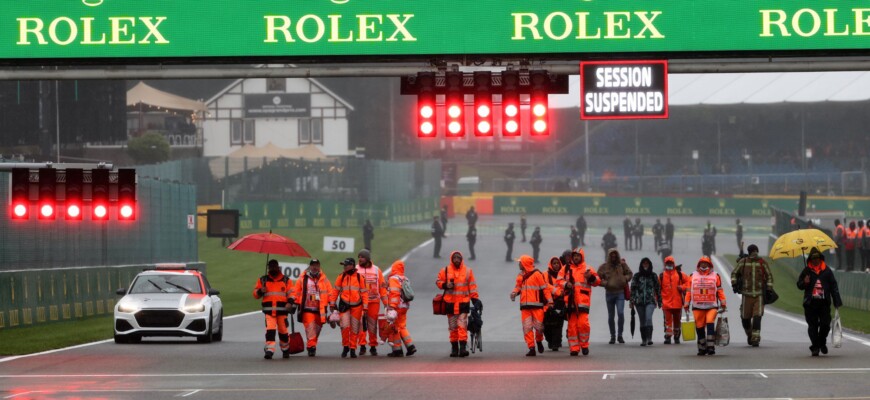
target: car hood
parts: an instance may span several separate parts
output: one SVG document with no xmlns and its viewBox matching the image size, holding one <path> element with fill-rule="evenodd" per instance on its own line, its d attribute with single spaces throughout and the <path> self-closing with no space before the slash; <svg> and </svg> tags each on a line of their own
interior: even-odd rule
<svg viewBox="0 0 870 400">
<path fill-rule="evenodd" d="M 178 309 L 184 307 L 186 302 L 201 301 L 205 296 L 201 294 L 163 293 L 144 293 L 140 294 L 128 294 L 120 301 L 134 304 L 138 306 L 142 309 L 164 309 L 162 308 Z"/>
</svg>

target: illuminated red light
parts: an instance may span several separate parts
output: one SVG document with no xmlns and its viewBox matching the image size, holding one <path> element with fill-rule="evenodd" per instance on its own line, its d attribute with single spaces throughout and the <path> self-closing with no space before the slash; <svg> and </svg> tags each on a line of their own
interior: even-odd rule
<svg viewBox="0 0 870 400">
<path fill-rule="evenodd" d="M 542 132 L 546 131 L 547 127 L 547 125 L 545 121 L 539 120 L 534 122 L 533 127 L 536 132 Z"/>
<path fill-rule="evenodd" d="M 22 218 L 26 217 L 28 210 L 28 209 L 27 205 L 23 204 L 16 204 L 13 208 L 13 213 L 14 217 L 18 218 Z"/>
<path fill-rule="evenodd" d="M 510 104 L 505 106 L 504 114 L 512 118 L 518 114 L 518 108 L 515 104 Z"/>
<path fill-rule="evenodd" d="M 81 215 L 81 208 L 78 204 L 67 205 L 67 216 L 71 219 L 76 219 L 80 217 Z"/>
<path fill-rule="evenodd" d="M 434 110 L 432 106 L 428 105 L 425 105 L 420 108 L 420 116 L 427 119 L 432 117 L 434 114 Z"/>
<path fill-rule="evenodd" d="M 130 219 L 133 215 L 134 210 L 132 206 L 128 204 L 123 204 L 125 205 L 121 205 L 121 207 L 119 211 L 119 215 L 124 219 Z"/>
<path fill-rule="evenodd" d="M 105 205 L 99 204 L 101 205 L 95 205 L 93 210 L 93 214 L 96 219 L 105 219 L 108 213 L 107 207 Z"/>
<path fill-rule="evenodd" d="M 44 218 L 51 218 L 54 214 L 54 208 L 52 205 L 48 204 L 44 204 L 40 206 L 40 216 Z"/>
<path fill-rule="evenodd" d="M 515 121 L 509 121 L 505 124 L 505 129 L 510 133 L 516 133 L 519 127 L 517 122 Z"/>
<path fill-rule="evenodd" d="M 448 109 L 448 115 L 452 118 L 456 118 L 460 117 L 461 113 L 461 109 L 460 106 L 456 105 L 451 105 Z"/>
<path fill-rule="evenodd" d="M 533 112 L 535 116 L 541 117 L 545 115 L 547 110 L 547 106 L 542 104 L 535 104 L 533 108 Z"/>
<path fill-rule="evenodd" d="M 459 122 L 454 121 L 449 123 L 448 128 L 449 132 L 454 134 L 458 134 L 461 130 L 461 126 Z"/>
<path fill-rule="evenodd" d="M 477 126 L 477 130 L 482 133 L 489 133 L 491 129 L 491 125 L 489 122 L 485 121 L 481 121 Z"/>
<path fill-rule="evenodd" d="M 434 127 L 432 123 L 430 122 L 425 122 L 423 123 L 422 123 L 420 128 L 423 134 L 430 135 L 434 132 Z"/>
<path fill-rule="evenodd" d="M 485 118 L 489 116 L 491 112 L 491 110 L 489 106 L 484 104 L 485 105 L 480 105 L 477 109 L 477 115 L 482 118 Z"/>
</svg>

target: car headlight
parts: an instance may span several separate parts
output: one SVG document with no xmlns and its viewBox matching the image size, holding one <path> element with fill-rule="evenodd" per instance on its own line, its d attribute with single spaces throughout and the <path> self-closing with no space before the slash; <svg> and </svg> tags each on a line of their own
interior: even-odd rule
<svg viewBox="0 0 870 400">
<path fill-rule="evenodd" d="M 118 306 L 118 310 L 119 312 L 130 313 L 135 313 L 135 312 L 139 311 L 139 306 L 135 304 L 130 302 L 121 302 Z"/>
<path fill-rule="evenodd" d="M 205 311 L 205 305 L 201 303 L 200 304 L 188 305 L 184 307 L 184 311 L 188 313 L 202 312 Z"/>
</svg>

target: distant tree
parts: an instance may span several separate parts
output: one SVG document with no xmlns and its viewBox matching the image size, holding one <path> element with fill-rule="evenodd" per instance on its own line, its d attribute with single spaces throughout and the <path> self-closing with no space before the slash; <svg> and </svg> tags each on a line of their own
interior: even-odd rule
<svg viewBox="0 0 870 400">
<path fill-rule="evenodd" d="M 138 164 L 152 164 L 167 161 L 170 156 L 170 145 L 163 135 L 156 133 L 147 133 L 139 137 L 135 138 L 128 141 L 127 151 L 131 158 Z"/>
</svg>

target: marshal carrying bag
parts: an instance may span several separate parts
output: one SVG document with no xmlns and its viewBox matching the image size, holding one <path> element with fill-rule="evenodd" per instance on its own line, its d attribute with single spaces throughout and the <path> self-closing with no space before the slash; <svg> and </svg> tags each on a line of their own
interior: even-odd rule
<svg viewBox="0 0 870 400">
<path fill-rule="evenodd" d="M 402 300 L 406 302 L 410 302 L 414 300 L 415 295 L 410 281 L 407 277 L 404 277 L 401 282 L 401 294 Z"/>
</svg>

